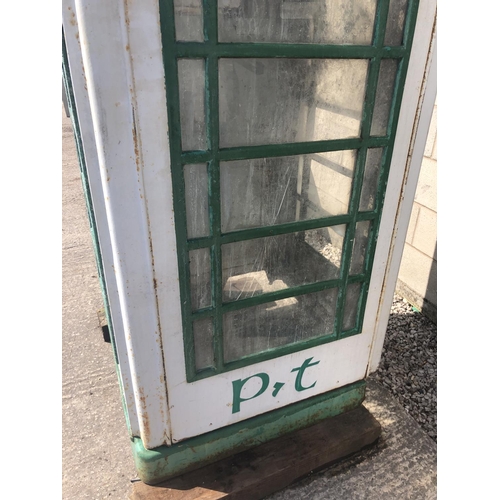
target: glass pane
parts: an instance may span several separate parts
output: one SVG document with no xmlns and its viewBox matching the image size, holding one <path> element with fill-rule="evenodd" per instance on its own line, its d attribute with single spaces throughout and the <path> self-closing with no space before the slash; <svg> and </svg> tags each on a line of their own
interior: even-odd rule
<svg viewBox="0 0 500 500">
<path fill-rule="evenodd" d="M 395 82 L 398 64 L 397 60 L 389 59 L 383 59 L 381 62 L 379 77 L 377 87 L 371 130 L 371 136 L 385 136 L 387 133 L 387 129 Z"/>
<path fill-rule="evenodd" d="M 179 90 L 181 131 L 182 150 L 202 150 L 206 149 L 205 117 L 205 64 L 203 59 L 179 59 L 178 64 Z"/>
<path fill-rule="evenodd" d="M 209 214 L 208 185 L 208 173 L 206 164 L 192 164 L 184 167 L 187 229 L 188 238 L 193 238 L 207 236 L 209 235 Z"/>
<path fill-rule="evenodd" d="M 345 229 L 345 225 L 243 241 L 222 245 L 222 268 L 223 300 L 227 302 L 301 285 L 339 278 L 339 273 Z"/>
<path fill-rule="evenodd" d="M 361 221 L 356 224 L 355 238 L 354 241 L 349 274 L 354 275 L 363 273 L 364 269 L 365 258 L 369 237 L 371 225 L 371 221 Z"/>
<path fill-rule="evenodd" d="M 323 291 L 280 300 L 228 313 L 223 316 L 224 358 L 226 362 L 238 359 L 244 356 L 261 352 L 278 347 L 332 334 L 335 314 L 338 289 L 330 289 Z"/>
<path fill-rule="evenodd" d="M 197 371 L 209 367 L 214 366 L 213 335 L 213 331 L 212 318 L 204 318 L 204 319 L 193 321 L 193 332 L 195 352 L 195 366 Z"/>
<path fill-rule="evenodd" d="M 285 58 L 263 59 L 243 59 L 220 59 L 219 66 L 220 146 L 225 147 L 326 140 L 354 137 L 359 137 L 362 112 L 366 84 L 367 60 L 337 59 L 293 59 Z"/>
<path fill-rule="evenodd" d="M 260 42 L 283 43 L 370 44 L 372 40 L 376 0 L 327 0 L 298 1 L 290 0 L 219 0 L 218 18 L 219 42 Z"/>
<path fill-rule="evenodd" d="M 383 150 L 382 148 L 378 148 L 374 149 L 368 149 L 367 154 L 363 182 L 359 207 L 359 211 L 371 211 L 375 209 L 376 194 L 378 186 L 378 182 L 381 166 Z"/>
<path fill-rule="evenodd" d="M 226 232 L 254 227 L 265 226 L 329 216 L 347 214 L 356 155 L 356 150 L 348 150 L 307 155 L 221 162 L 221 203 L 222 231 Z"/>
<path fill-rule="evenodd" d="M 389 10 L 384 41 L 384 45 L 393 46 L 397 46 L 402 44 L 404 27 L 405 20 L 408 0 L 390 0 Z"/>
<path fill-rule="evenodd" d="M 310 163 L 304 162 L 301 189 L 302 193 L 300 219 L 313 219 L 323 217 L 347 214 L 348 210 L 357 152 L 356 150 L 312 154 Z"/>
<path fill-rule="evenodd" d="M 355 283 L 347 286 L 346 296 L 346 300 L 344 308 L 343 325 L 341 330 L 346 331 L 353 329 L 356 325 L 356 320 L 361 288 L 361 283 Z"/>
<path fill-rule="evenodd" d="M 191 41 L 202 42 L 204 41 L 203 32 L 203 26 L 202 7 L 201 0 L 174 0 L 176 41 Z"/>
<path fill-rule="evenodd" d="M 211 279 L 210 256 L 210 251 L 207 247 L 200 249 L 189 251 L 190 271 L 191 305 L 193 311 L 206 307 L 211 306 Z"/>
</svg>

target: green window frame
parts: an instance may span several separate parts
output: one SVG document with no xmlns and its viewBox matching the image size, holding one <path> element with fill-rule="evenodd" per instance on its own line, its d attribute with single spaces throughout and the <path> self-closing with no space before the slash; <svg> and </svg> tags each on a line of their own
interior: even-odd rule
<svg viewBox="0 0 500 500">
<path fill-rule="evenodd" d="M 169 126 L 169 136 L 182 316 L 187 381 L 190 382 L 310 347 L 334 341 L 361 333 L 375 250 L 403 92 L 418 7 L 418 0 L 408 0 L 402 45 L 398 46 L 383 46 L 390 4 L 390 0 L 377 1 L 372 44 L 364 46 L 352 45 L 276 43 L 218 43 L 218 12 L 216 0 L 203 0 L 203 20 L 204 42 L 176 42 L 175 29 L 174 0 L 160 0 L 160 14 Z M 369 63 L 360 134 L 358 138 L 224 148 L 219 148 L 219 99 L 218 64 L 220 58 L 276 58 L 367 59 Z M 357 150 L 357 155 L 348 210 L 348 214 L 221 233 L 220 162 L 224 161 L 310 154 L 340 150 Z M 221 244 L 326 227 L 346 223 L 339 279 L 317 282 L 246 298 L 232 302 L 223 303 Z M 290 344 L 229 362 L 224 362 L 222 324 L 224 313 L 281 299 L 324 290 L 335 287 L 339 289 L 335 321 L 330 335 Z M 182 151 L 181 136 L 178 70 L 178 59 L 205 60 L 205 121 L 207 149 L 202 151 Z M 185 164 L 208 164 L 208 188 L 210 236 L 189 239 L 187 235 L 184 171 Z M 398 63 L 386 135 L 382 137 L 370 134 L 380 68 L 382 59 L 394 59 Z M 189 251 L 208 247 L 210 251 L 212 305 L 192 312 L 189 269 Z M 358 211 L 368 148 L 383 148 L 376 199 L 372 211 Z M 214 363 L 212 367 L 196 371 L 193 320 L 212 318 Z M 359 221 L 373 221 L 362 273 L 350 277 L 349 269 L 356 227 Z M 362 284 L 354 328 L 344 331 L 342 327 L 347 286 L 354 283 Z"/>
</svg>

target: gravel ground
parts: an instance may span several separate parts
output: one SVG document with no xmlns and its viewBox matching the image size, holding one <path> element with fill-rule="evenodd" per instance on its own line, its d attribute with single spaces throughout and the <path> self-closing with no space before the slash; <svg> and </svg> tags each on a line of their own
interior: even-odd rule
<svg viewBox="0 0 500 500">
<path fill-rule="evenodd" d="M 415 309 L 404 299 L 396 294 L 393 303 L 389 320 L 381 361 L 378 369 L 372 376 L 392 393 L 405 409 L 420 425 L 433 440 L 437 443 L 437 325 Z"/>
</svg>

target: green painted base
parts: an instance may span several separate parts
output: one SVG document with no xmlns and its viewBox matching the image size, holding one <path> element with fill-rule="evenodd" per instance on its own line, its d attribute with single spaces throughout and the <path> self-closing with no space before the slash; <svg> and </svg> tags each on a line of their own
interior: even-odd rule
<svg viewBox="0 0 500 500">
<path fill-rule="evenodd" d="M 312 425 L 326 418 L 332 417 L 353 409 L 364 401 L 366 381 L 362 380 L 336 390 L 313 397 L 256 417 L 168 446 L 163 446 L 150 450 L 145 449 L 140 438 L 133 438 L 132 447 L 137 472 L 141 480 L 147 484 L 155 484 L 189 471 L 279 437 L 283 435 Z"/>
</svg>

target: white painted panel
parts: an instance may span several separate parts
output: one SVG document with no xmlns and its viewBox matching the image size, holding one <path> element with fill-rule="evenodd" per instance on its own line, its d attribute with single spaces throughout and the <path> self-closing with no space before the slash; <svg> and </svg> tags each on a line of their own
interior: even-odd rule
<svg viewBox="0 0 500 500">
<path fill-rule="evenodd" d="M 415 33 L 416 42 L 412 51 L 405 90 L 403 96 L 401 112 L 387 189 L 388 193 L 398 193 L 398 197 L 394 196 L 387 198 L 384 206 L 378 246 L 375 254 L 374 269 L 377 278 L 372 280 L 369 292 L 373 297 L 364 317 L 373 318 L 369 327 L 374 332 L 373 345 L 368 373 L 375 371 L 380 361 L 384 339 L 403 251 L 406 233 L 408 228 L 428 131 L 437 90 L 437 70 L 434 23 L 436 16 L 436 0 L 420 2 Z"/>
<path fill-rule="evenodd" d="M 137 140 L 139 147 L 152 257 L 162 347 L 168 351 L 171 337 L 182 337 L 182 331 L 177 253 L 174 219 L 167 111 L 158 0 L 144 0 L 140 2 L 130 2 L 127 13 L 128 17 L 127 23 L 130 61 L 134 92 L 132 96 L 135 112 Z M 170 426 L 168 411 L 160 417 L 165 419 L 168 427 Z M 170 376 L 167 370 L 166 376 L 168 393 Z M 153 413 L 150 418 L 158 418 Z"/>
<path fill-rule="evenodd" d="M 364 378 L 369 369 L 370 349 L 376 355 L 384 335 L 388 317 L 378 317 L 378 312 L 381 294 L 392 297 L 394 290 L 382 285 L 388 272 L 397 261 L 390 259 L 396 217 L 400 208 L 399 197 L 405 174 L 405 168 L 430 41 L 435 9 L 432 0 L 423 4 L 415 34 L 417 56 L 412 55 L 393 157 L 385 207 L 382 217 L 379 240 L 368 298 L 362 334 L 253 365 L 192 383 L 186 383 L 182 333 L 180 327 L 165 339 L 166 368 L 173 442 L 216 429 L 236 422 L 348 384 Z M 231 408 L 233 403 L 233 381 L 245 379 L 257 373 L 273 374 L 268 387 L 261 395 L 243 403 L 239 412 L 233 415 Z M 311 375 L 321 373 L 314 388 L 299 393 L 293 389 L 296 372 L 290 371 L 311 356 L 328 363 L 309 368 Z M 276 397 L 272 397 L 272 385 L 277 381 L 285 384 Z M 248 396 L 259 389 L 259 379 L 255 378 L 247 383 L 257 384 L 248 389 Z M 379 332 L 374 344 L 374 333 L 377 327 Z"/>
<path fill-rule="evenodd" d="M 113 258 L 105 205 L 94 134 L 92 119 L 80 46 L 79 33 L 74 0 L 63 0 L 62 9 L 63 24 L 72 84 L 80 129 L 92 201 L 96 222 L 96 228 L 98 235 L 111 318 L 112 319 L 116 350 L 119 363 L 118 369 L 125 400 L 131 434 L 137 436 L 140 432 L 131 380 L 131 376 L 115 274 L 113 270 Z"/>
<path fill-rule="evenodd" d="M 171 415 L 173 442 L 216 429 L 340 387 L 360 380 L 364 377 L 369 355 L 372 335 L 364 334 L 307 349 L 299 352 L 255 364 L 229 372 L 188 384 L 182 382 L 170 389 L 169 398 L 172 403 L 170 410 Z M 241 403 L 240 412 L 232 413 L 233 397 L 233 381 L 241 380 L 259 373 L 269 374 L 269 386 L 259 397 Z M 313 364 L 319 360 L 319 364 L 305 368 L 302 383 L 303 387 L 315 386 L 302 391 L 296 391 L 295 386 L 298 371 L 291 371 L 301 366 L 310 357 Z M 248 381 L 242 389 L 243 398 L 251 398 L 261 387 L 261 380 L 257 377 Z M 274 398 L 273 387 L 276 382 L 285 383 Z"/>
<path fill-rule="evenodd" d="M 141 437 L 146 448 L 156 447 L 169 441 L 168 416 L 160 332 L 153 272 L 148 217 L 144 196 L 143 164 L 140 150 L 148 147 L 138 141 L 138 130 L 140 126 L 135 117 L 134 78 L 127 53 L 129 45 L 127 26 L 130 22 L 127 2 L 102 2 L 95 0 L 77 0 L 75 4 L 91 111 L 106 207 L 107 217 L 125 336 L 127 345 Z M 140 28 L 145 33 L 151 27 L 144 23 Z"/>
<path fill-rule="evenodd" d="M 423 1 L 415 35 L 415 50 L 411 60 L 389 182 L 362 334 L 249 366 L 192 383 L 186 382 L 172 199 L 172 190 L 168 150 L 166 108 L 157 1 L 108 3 L 95 0 L 76 0 L 76 9 L 94 133 L 105 204 L 120 307 L 141 437 L 147 448 L 170 442 L 170 428 L 173 442 L 197 435 L 360 380 L 367 374 L 371 352 L 372 369 L 378 362 L 393 291 L 391 280 L 399 263 L 393 223 L 401 209 L 399 198 L 428 49 L 435 7 L 434 0 Z M 257 397 L 242 401 L 240 411 L 234 412 L 233 382 L 251 377 L 257 373 L 270 375 L 269 386 Z M 295 386 L 298 368 L 309 358 L 311 363 L 320 362 L 307 368 L 303 379 L 304 391 L 298 391 Z M 249 398 L 259 390 L 259 380 L 255 377 L 242 387 L 242 398 Z M 274 397 L 273 392 L 276 381 L 284 384 Z M 385 301 L 379 310 L 381 295 Z"/>
</svg>

